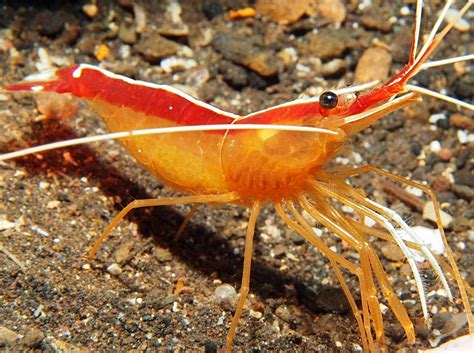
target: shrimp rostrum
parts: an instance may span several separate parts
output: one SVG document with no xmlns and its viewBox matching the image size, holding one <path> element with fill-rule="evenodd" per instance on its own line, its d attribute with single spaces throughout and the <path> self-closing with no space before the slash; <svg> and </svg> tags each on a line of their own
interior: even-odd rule
<svg viewBox="0 0 474 353">
<path fill-rule="evenodd" d="M 398 245 L 411 270 L 424 317 L 429 317 L 426 294 L 421 274 L 412 250 L 420 252 L 435 273 L 450 298 L 455 294 L 451 282 L 456 282 L 468 319 L 470 331 L 474 330 L 474 322 L 465 285 L 446 240 L 441 223 L 440 207 L 433 192 L 428 188 L 369 165 L 357 168 L 329 168 L 328 163 L 341 154 L 346 140 L 393 111 L 420 101 L 423 94 L 450 102 L 465 109 L 473 110 L 473 105 L 409 83 L 411 79 L 422 70 L 474 58 L 470 55 L 435 61 L 428 61 L 445 36 L 452 28 L 454 22 L 445 23 L 444 18 L 452 2 L 448 0 L 423 44 L 420 39 L 422 1 L 417 1 L 416 21 L 409 60 L 400 72 L 383 84 L 371 83 L 325 92 L 318 97 L 297 100 L 243 116 L 229 113 L 197 100 L 171 87 L 132 80 L 97 67 L 82 64 L 69 68 L 53 70 L 29 76 L 22 82 L 5 87 L 9 91 L 24 91 L 68 93 L 86 100 L 105 121 L 112 135 L 68 141 L 3 155 L 2 160 L 49 149 L 108 138 L 119 138 L 135 158 L 167 184 L 191 196 L 133 201 L 118 214 L 104 231 L 90 251 L 89 256 L 94 257 L 102 242 L 113 229 L 131 210 L 142 207 L 179 204 L 228 203 L 252 208 L 246 235 L 243 273 L 239 299 L 226 340 L 227 351 L 231 350 L 237 326 L 249 289 L 252 249 L 257 216 L 264 204 L 272 204 L 283 221 L 327 257 L 347 298 L 358 325 L 364 351 L 376 351 L 376 343 L 383 344 L 384 334 L 381 300 L 385 301 L 402 326 L 410 343 L 415 341 L 414 325 L 393 287 L 371 240 L 378 237 Z M 435 206 L 438 226 L 446 247 L 445 257 L 434 255 L 429 248 L 396 212 L 372 200 L 347 182 L 350 177 L 370 172 L 419 188 L 431 197 Z M 316 233 L 304 212 L 349 246 L 358 256 L 347 257 L 332 250 Z M 360 288 L 360 306 L 348 286 L 346 272 L 358 278 Z M 470 0 L 459 10 L 459 18 L 469 9 L 474 1 Z M 379 226 L 373 229 L 365 224 L 364 219 L 370 219 Z M 354 214 L 344 213 L 342 205 L 354 209 Z M 408 235 L 409 240 L 400 236 L 402 231 Z"/>
</svg>

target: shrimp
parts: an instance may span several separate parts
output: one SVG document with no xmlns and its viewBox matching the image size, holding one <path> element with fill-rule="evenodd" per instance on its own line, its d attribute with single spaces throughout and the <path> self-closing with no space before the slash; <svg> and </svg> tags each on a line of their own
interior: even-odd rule
<svg viewBox="0 0 474 353">
<path fill-rule="evenodd" d="M 413 251 L 419 251 L 437 276 L 450 299 L 454 297 L 448 278 L 455 279 L 469 323 L 470 332 L 474 332 L 474 323 L 466 287 L 444 235 L 439 204 L 433 192 L 429 188 L 370 165 L 357 168 L 332 168 L 327 165 L 342 153 L 347 139 L 372 125 L 389 113 L 420 101 L 423 94 L 453 103 L 466 109 L 473 110 L 473 105 L 412 84 L 410 80 L 423 70 L 432 67 L 472 59 L 471 55 L 436 61 L 428 61 L 445 36 L 452 29 L 454 21 L 443 25 L 443 20 L 452 2 L 448 0 L 424 43 L 420 45 L 420 26 L 423 3 L 418 0 L 414 33 L 409 60 L 400 72 L 383 84 L 371 83 L 325 92 L 316 97 L 297 100 L 242 116 L 213 107 L 169 86 L 133 80 L 91 65 L 81 64 L 31 75 L 19 83 L 6 86 L 7 91 L 19 91 L 67 93 L 85 100 L 103 119 L 112 133 L 107 135 L 62 142 L 2 155 L 0 161 L 50 149 L 105 139 L 118 138 L 136 159 L 168 185 L 190 195 L 181 197 L 135 200 L 119 212 L 98 238 L 88 254 L 89 258 L 94 258 L 102 243 L 123 218 L 132 210 L 143 207 L 186 204 L 215 204 L 226 203 L 251 208 L 245 240 L 243 272 L 238 302 L 226 339 L 227 352 L 231 351 L 239 322 L 249 290 L 253 242 L 258 215 L 264 205 L 271 204 L 284 222 L 327 257 L 346 296 L 358 326 L 364 351 L 376 352 L 377 344 L 383 344 L 385 337 L 381 304 L 382 297 L 402 326 L 410 343 L 415 342 L 415 329 L 407 311 L 398 297 L 371 240 L 377 237 L 397 245 L 405 257 L 413 276 L 424 318 L 429 319 L 426 290 Z M 370 172 L 418 188 L 431 197 L 435 208 L 438 228 L 443 238 L 448 262 L 433 253 L 430 249 L 396 212 L 374 201 L 348 183 L 348 178 Z M 304 213 L 323 226 L 357 254 L 356 260 L 335 252 L 316 233 Z M 354 275 L 359 280 L 361 310 L 348 285 L 344 272 Z M 341 206 L 352 208 L 359 217 L 351 216 L 341 211 Z M 469 0 L 459 12 L 459 18 L 468 10 L 474 1 Z M 382 229 L 365 226 L 364 219 L 370 219 Z M 400 236 L 402 230 L 408 235 L 409 242 Z"/>
</svg>

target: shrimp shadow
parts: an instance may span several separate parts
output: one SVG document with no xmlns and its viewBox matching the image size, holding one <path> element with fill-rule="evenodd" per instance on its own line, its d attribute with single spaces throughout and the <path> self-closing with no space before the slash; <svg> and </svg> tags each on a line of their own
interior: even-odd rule
<svg viewBox="0 0 474 353">
<path fill-rule="evenodd" d="M 227 240 L 203 226 L 192 222 L 188 226 L 184 240 L 175 241 L 176 230 L 185 218 L 171 207 L 163 206 L 136 210 L 126 217 L 138 225 L 139 233 L 145 237 L 153 239 L 154 244 L 167 249 L 189 266 L 207 276 L 217 272 L 220 279 L 239 288 L 242 271 L 243 256 L 235 253 Z M 55 150 L 43 153 L 41 160 L 35 156 L 28 156 L 16 159 L 15 164 L 36 175 L 67 175 L 75 178 L 88 176 L 89 182 L 97 186 L 105 195 L 120 198 L 121 203 L 116 205 L 117 212 L 125 205 L 136 199 L 149 199 L 157 196 L 151 194 L 141 185 L 125 177 L 123 172 L 107 161 L 99 156 L 97 152 L 85 145 L 81 145 L 65 150 Z M 309 285 L 297 277 L 283 273 L 263 262 L 257 252 L 253 258 L 251 280 L 251 291 L 265 299 L 283 297 L 288 294 L 285 286 L 294 286 L 298 303 L 314 314 L 327 313 L 345 314 L 351 310 L 341 288 L 318 286 L 313 283 Z M 47 121 L 31 126 L 32 131 L 31 136 L 26 136 L 33 146 L 78 137 L 73 129 L 57 121 Z M 14 143 L 7 146 L 0 146 L 3 152 L 20 149 Z M 71 158 L 64 158 L 65 151 L 70 153 Z M 255 245 L 258 249 L 258 236 Z M 109 216 L 102 214 L 108 220 Z"/>
</svg>

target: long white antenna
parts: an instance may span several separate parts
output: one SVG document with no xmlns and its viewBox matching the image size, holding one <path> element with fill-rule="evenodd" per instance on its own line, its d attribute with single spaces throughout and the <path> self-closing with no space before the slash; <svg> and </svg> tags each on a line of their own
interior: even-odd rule
<svg viewBox="0 0 474 353">
<path fill-rule="evenodd" d="M 35 153 L 82 144 L 106 140 L 125 138 L 148 135 L 178 133 L 204 131 L 237 130 L 269 130 L 288 131 L 325 134 L 334 135 L 338 135 L 338 132 L 321 128 L 306 126 L 280 125 L 256 124 L 217 124 L 213 125 L 198 125 L 157 128 L 119 132 L 79 138 L 56 142 L 42 145 L 0 155 L 0 161 L 7 160 Z"/>
<path fill-rule="evenodd" d="M 410 84 L 407 84 L 405 87 L 409 90 L 433 97 L 453 104 L 460 106 L 469 110 L 474 110 L 474 104 L 468 103 L 448 96 L 435 91 L 430 90 L 425 88 Z"/>
<path fill-rule="evenodd" d="M 423 56 L 430 46 L 442 23 L 444 19 L 446 14 L 452 3 L 452 0 L 448 0 L 443 8 L 428 37 L 422 48 L 416 58 L 416 60 L 418 60 Z"/>
<path fill-rule="evenodd" d="M 415 26 L 414 31 L 413 46 L 411 54 L 410 62 L 412 63 L 415 62 L 417 50 L 418 50 L 418 45 L 419 41 L 421 24 L 422 18 L 423 0 L 418 0 L 416 5 Z"/>
<path fill-rule="evenodd" d="M 450 64 L 462 61 L 474 60 L 474 54 L 466 54 L 468 55 L 459 56 L 451 58 L 444 59 L 432 61 L 427 62 L 421 65 L 421 70 L 427 69 L 429 68 L 441 66 Z"/>
</svg>

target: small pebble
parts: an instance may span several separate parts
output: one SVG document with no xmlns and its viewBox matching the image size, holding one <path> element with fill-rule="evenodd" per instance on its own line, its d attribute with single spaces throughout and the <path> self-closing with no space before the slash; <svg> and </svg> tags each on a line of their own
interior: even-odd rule
<svg viewBox="0 0 474 353">
<path fill-rule="evenodd" d="M 445 161 L 449 161 L 453 155 L 452 151 L 446 148 L 441 148 L 438 153 L 438 157 L 439 156 L 441 160 Z"/>
<path fill-rule="evenodd" d="M 382 313 L 384 316 L 388 311 L 389 309 L 390 308 L 382 303 L 380 303 L 379 306 Z"/>
<path fill-rule="evenodd" d="M 371 81 L 378 80 L 383 81 L 387 79 L 390 68 L 392 61 L 392 55 L 386 50 L 382 48 L 378 47 L 372 47 L 364 51 L 358 62 L 355 70 L 354 79 L 356 83 L 366 83 Z"/>
<path fill-rule="evenodd" d="M 468 141 L 468 135 L 466 131 L 464 130 L 459 130 L 457 131 L 457 135 L 458 141 L 462 144 L 466 144 Z"/>
<path fill-rule="evenodd" d="M 410 8 L 407 6 L 403 6 L 400 10 L 400 14 L 403 16 L 409 16 L 411 13 Z"/>
<path fill-rule="evenodd" d="M 448 191 L 451 187 L 451 183 L 452 184 L 449 179 L 445 176 L 441 175 L 439 175 L 434 181 L 432 185 L 433 190 L 437 192 L 444 192 Z"/>
<path fill-rule="evenodd" d="M 4 218 L 3 218 L 1 219 L 0 220 L 0 231 L 2 231 L 10 229 L 15 227 L 15 223 L 11 222 Z"/>
<path fill-rule="evenodd" d="M 50 185 L 48 182 L 41 181 L 39 184 L 39 188 L 42 190 L 48 189 Z"/>
<path fill-rule="evenodd" d="M 441 149 L 441 145 L 439 141 L 435 140 L 430 143 L 430 148 L 431 152 L 435 153 L 436 155 Z"/>
<path fill-rule="evenodd" d="M 456 113 L 457 114 L 452 114 L 450 117 L 450 124 L 461 129 L 465 129 L 470 131 L 474 131 L 474 119 L 471 118 L 465 115 Z"/>
<path fill-rule="evenodd" d="M 404 255 L 400 249 L 396 244 L 389 243 L 382 246 L 381 251 L 384 257 L 389 260 L 394 262 L 398 262 L 402 260 L 405 256 Z"/>
<path fill-rule="evenodd" d="M 286 67 L 287 66 L 296 63 L 296 62 L 298 58 L 298 54 L 295 48 L 293 47 L 287 47 L 278 52 L 278 57 L 282 59 Z"/>
<path fill-rule="evenodd" d="M 93 18 L 97 16 L 99 11 L 97 5 L 92 3 L 88 3 L 90 4 L 85 4 L 82 9 L 83 9 L 83 11 L 88 17 Z"/>
<path fill-rule="evenodd" d="M 447 117 L 446 115 L 441 113 L 436 113 L 438 114 L 434 114 L 429 117 L 429 121 L 431 124 L 435 124 L 438 122 L 436 121 L 447 119 Z"/>
<path fill-rule="evenodd" d="M 49 209 L 53 209 L 57 208 L 60 204 L 60 201 L 56 200 L 52 200 L 54 201 L 49 201 L 47 204 L 47 208 Z"/>
<path fill-rule="evenodd" d="M 407 192 L 415 196 L 420 197 L 423 195 L 423 191 L 418 188 L 411 186 L 407 186 L 405 189 Z"/>
<path fill-rule="evenodd" d="M 251 309 L 249 313 L 250 316 L 254 318 L 258 319 L 262 318 L 263 314 L 259 311 L 255 311 Z"/>
<path fill-rule="evenodd" d="M 344 3 L 340 0 L 334 0 L 330 1 L 316 1 L 316 7 L 318 11 L 320 16 L 330 19 L 334 23 L 341 23 L 345 20 L 347 11 Z"/>
<path fill-rule="evenodd" d="M 312 11 L 313 1 L 307 0 L 300 0 L 292 2 L 288 2 L 287 0 L 274 0 L 270 1 L 264 0 L 256 0 L 255 5 L 255 10 L 261 14 L 269 17 L 280 24 L 290 24 L 295 22 L 302 16 L 309 11 Z"/>
<path fill-rule="evenodd" d="M 87 264 L 82 265 L 81 269 L 82 268 L 84 270 L 89 270 L 91 269 L 91 265 L 87 263 Z"/>
<path fill-rule="evenodd" d="M 111 274 L 115 276 L 120 275 L 122 273 L 122 269 L 121 268 L 117 263 L 113 263 L 107 267 L 107 271 Z"/>
<path fill-rule="evenodd" d="M 275 315 L 281 319 L 287 322 L 291 322 L 294 320 L 295 316 L 293 312 L 289 306 L 284 304 L 282 304 L 275 309 Z"/>
<path fill-rule="evenodd" d="M 345 60 L 336 58 L 322 65 L 321 70 L 321 75 L 326 78 L 342 75 L 346 70 L 348 65 L 346 61 Z"/>
<path fill-rule="evenodd" d="M 237 295 L 237 293 L 235 289 L 232 285 L 228 284 L 223 284 L 215 288 L 214 295 L 215 297 L 218 302 L 229 301 L 234 299 Z"/>
</svg>

